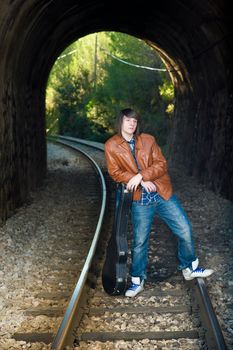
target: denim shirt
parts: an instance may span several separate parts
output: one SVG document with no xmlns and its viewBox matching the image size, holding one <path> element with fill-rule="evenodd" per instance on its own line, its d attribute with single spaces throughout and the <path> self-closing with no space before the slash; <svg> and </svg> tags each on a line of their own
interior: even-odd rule
<svg viewBox="0 0 233 350">
<path fill-rule="evenodd" d="M 138 202 L 142 205 L 148 205 L 153 203 L 156 202 L 157 192 L 147 192 L 145 188 L 142 185 L 142 191 L 141 198 Z M 135 139 L 133 138 L 129 141 L 127 141 L 129 145 L 133 156 L 138 169 L 140 172 L 140 168 L 138 165 L 137 160 L 135 154 Z"/>
</svg>

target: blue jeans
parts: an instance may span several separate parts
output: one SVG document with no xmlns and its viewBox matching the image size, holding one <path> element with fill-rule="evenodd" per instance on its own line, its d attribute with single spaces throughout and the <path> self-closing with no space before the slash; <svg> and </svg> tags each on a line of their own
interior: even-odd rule
<svg viewBox="0 0 233 350">
<path fill-rule="evenodd" d="M 146 279 L 146 274 L 148 255 L 148 245 L 151 228 L 155 215 L 158 215 L 169 227 L 176 236 L 178 240 L 178 258 L 180 262 L 178 269 L 181 270 L 188 267 L 191 267 L 191 263 L 196 259 L 193 240 L 192 237 L 192 229 L 189 221 L 184 211 L 175 195 L 172 195 L 169 200 L 165 200 L 157 193 L 156 202 L 148 205 L 141 205 L 138 201 L 133 201 L 131 211 L 133 231 L 133 236 L 131 254 L 132 261 L 131 268 L 131 276 L 138 277 L 142 279 Z"/>
</svg>

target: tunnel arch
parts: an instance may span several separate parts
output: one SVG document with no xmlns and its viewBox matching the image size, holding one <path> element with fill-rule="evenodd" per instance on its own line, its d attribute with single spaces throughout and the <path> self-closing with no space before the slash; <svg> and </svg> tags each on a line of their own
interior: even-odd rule
<svg viewBox="0 0 233 350">
<path fill-rule="evenodd" d="M 54 0 L 47 1 L 25 0 L 11 1 L 3 0 L 0 5 L 0 37 L 2 44 L 0 50 L 0 94 L 2 102 L 0 109 L 0 141 L 2 150 L 0 160 L 3 171 L 1 175 L 1 199 L 0 216 L 4 221 L 15 208 L 25 201 L 29 192 L 41 183 L 46 174 L 45 103 L 45 88 L 50 71 L 57 57 L 69 44 L 83 36 L 100 31 L 119 31 L 144 40 L 157 50 L 167 67 L 175 86 L 176 107 L 173 124 L 173 130 L 171 139 L 172 155 L 171 163 L 182 163 L 189 172 L 211 188 L 229 198 L 233 199 L 233 189 L 232 182 L 233 166 L 230 161 L 233 152 L 231 133 L 233 128 L 232 117 L 232 93 L 231 38 L 229 24 L 227 2 L 215 0 L 200 2 L 180 0 L 157 2 L 153 5 L 146 0 L 141 4 L 133 4 L 120 0 L 115 3 L 98 0 L 79 1 L 71 0 L 66 1 Z"/>
</svg>

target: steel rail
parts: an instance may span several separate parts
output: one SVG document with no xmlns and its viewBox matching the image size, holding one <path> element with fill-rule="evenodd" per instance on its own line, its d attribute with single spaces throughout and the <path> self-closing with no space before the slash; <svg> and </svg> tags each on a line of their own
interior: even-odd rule
<svg viewBox="0 0 233 350">
<path fill-rule="evenodd" d="M 198 310 L 202 322 L 202 326 L 204 329 L 204 334 L 209 350 L 225 350 L 227 349 L 225 341 L 223 336 L 222 331 L 212 304 L 204 281 L 202 278 L 196 278 L 195 280 L 191 281 L 193 290 L 195 295 L 195 301 L 197 302 Z"/>
<path fill-rule="evenodd" d="M 56 135 L 52 136 L 49 136 L 48 139 L 53 140 L 60 140 L 71 141 L 82 144 L 86 145 L 90 147 L 98 149 L 102 151 L 104 151 L 104 144 L 99 142 L 86 140 L 78 138 L 71 137 L 69 136 Z"/>
<path fill-rule="evenodd" d="M 67 346 L 71 346 L 75 338 L 73 331 L 76 325 L 77 321 L 77 314 L 82 313 L 81 306 L 81 301 L 83 297 L 85 290 L 85 285 L 87 281 L 88 274 L 92 264 L 98 242 L 100 235 L 106 208 L 106 199 L 107 193 L 105 180 L 101 170 L 97 163 L 86 153 L 74 145 L 69 144 L 56 138 L 48 138 L 51 140 L 77 150 L 85 155 L 94 165 L 97 172 L 100 178 L 102 187 L 102 203 L 99 218 L 95 232 L 94 237 L 92 241 L 90 249 L 86 259 L 78 281 L 75 288 L 58 331 L 52 343 L 51 348 L 53 350 L 63 350 Z M 78 141 L 74 139 L 73 141 Z"/>
</svg>

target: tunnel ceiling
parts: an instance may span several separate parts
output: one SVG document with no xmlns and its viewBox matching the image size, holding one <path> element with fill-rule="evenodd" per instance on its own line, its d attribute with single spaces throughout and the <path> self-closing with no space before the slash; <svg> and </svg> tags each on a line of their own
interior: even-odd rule
<svg viewBox="0 0 233 350">
<path fill-rule="evenodd" d="M 6 57 L 7 61 L 19 69 L 15 55 L 25 63 L 31 74 L 35 74 L 35 78 L 47 78 L 48 71 L 61 51 L 73 41 L 83 36 L 96 31 L 108 30 L 121 31 L 152 42 L 165 53 L 166 61 L 177 65 L 171 71 L 181 70 L 177 78 L 182 76 L 185 81 L 190 83 L 193 67 L 199 64 L 200 58 L 204 56 L 209 50 L 214 51 L 220 50 L 221 44 L 228 39 L 229 31 L 227 27 L 226 18 L 227 9 L 223 1 L 165 1 L 157 2 L 152 6 L 148 1 L 133 5 L 128 1 L 120 1 L 111 3 L 110 1 L 26 1 L 3 2 L 5 6 L 1 10 L 1 17 L 8 18 L 3 25 L 3 33 L 10 48 Z M 25 66 L 20 63 L 20 67 L 25 74 Z M 221 51 L 220 55 L 225 54 Z"/>
<path fill-rule="evenodd" d="M 212 188 L 233 198 L 233 192 L 229 196 L 229 174 L 228 157 L 232 155 L 232 144 L 230 140 L 230 134 L 232 130 L 232 89 L 231 44 L 232 38 L 230 12 L 227 1 L 213 0 L 200 1 L 190 0 L 171 0 L 135 2 L 120 0 L 116 2 L 92 0 L 66 0 L 35 1 L 31 0 L 1 0 L 0 5 L 0 94 L 2 102 L 0 109 L 1 144 L 5 153 L 0 156 L 6 171 L 2 177 L 6 188 L 3 197 L 11 198 L 9 207 L 15 207 L 25 198 L 29 190 L 38 185 L 46 170 L 44 111 L 44 101 L 45 89 L 49 73 L 58 55 L 71 43 L 81 37 L 97 31 L 120 31 L 145 40 L 157 50 L 167 66 L 175 86 L 176 94 L 176 108 L 173 131 L 170 142 L 173 150 L 172 161 L 178 161 L 184 164 L 189 171 Z M 22 178 L 26 175 L 29 179 L 24 181 L 25 185 L 19 190 Z M 13 165 L 9 167 L 10 159 Z"/>
</svg>

